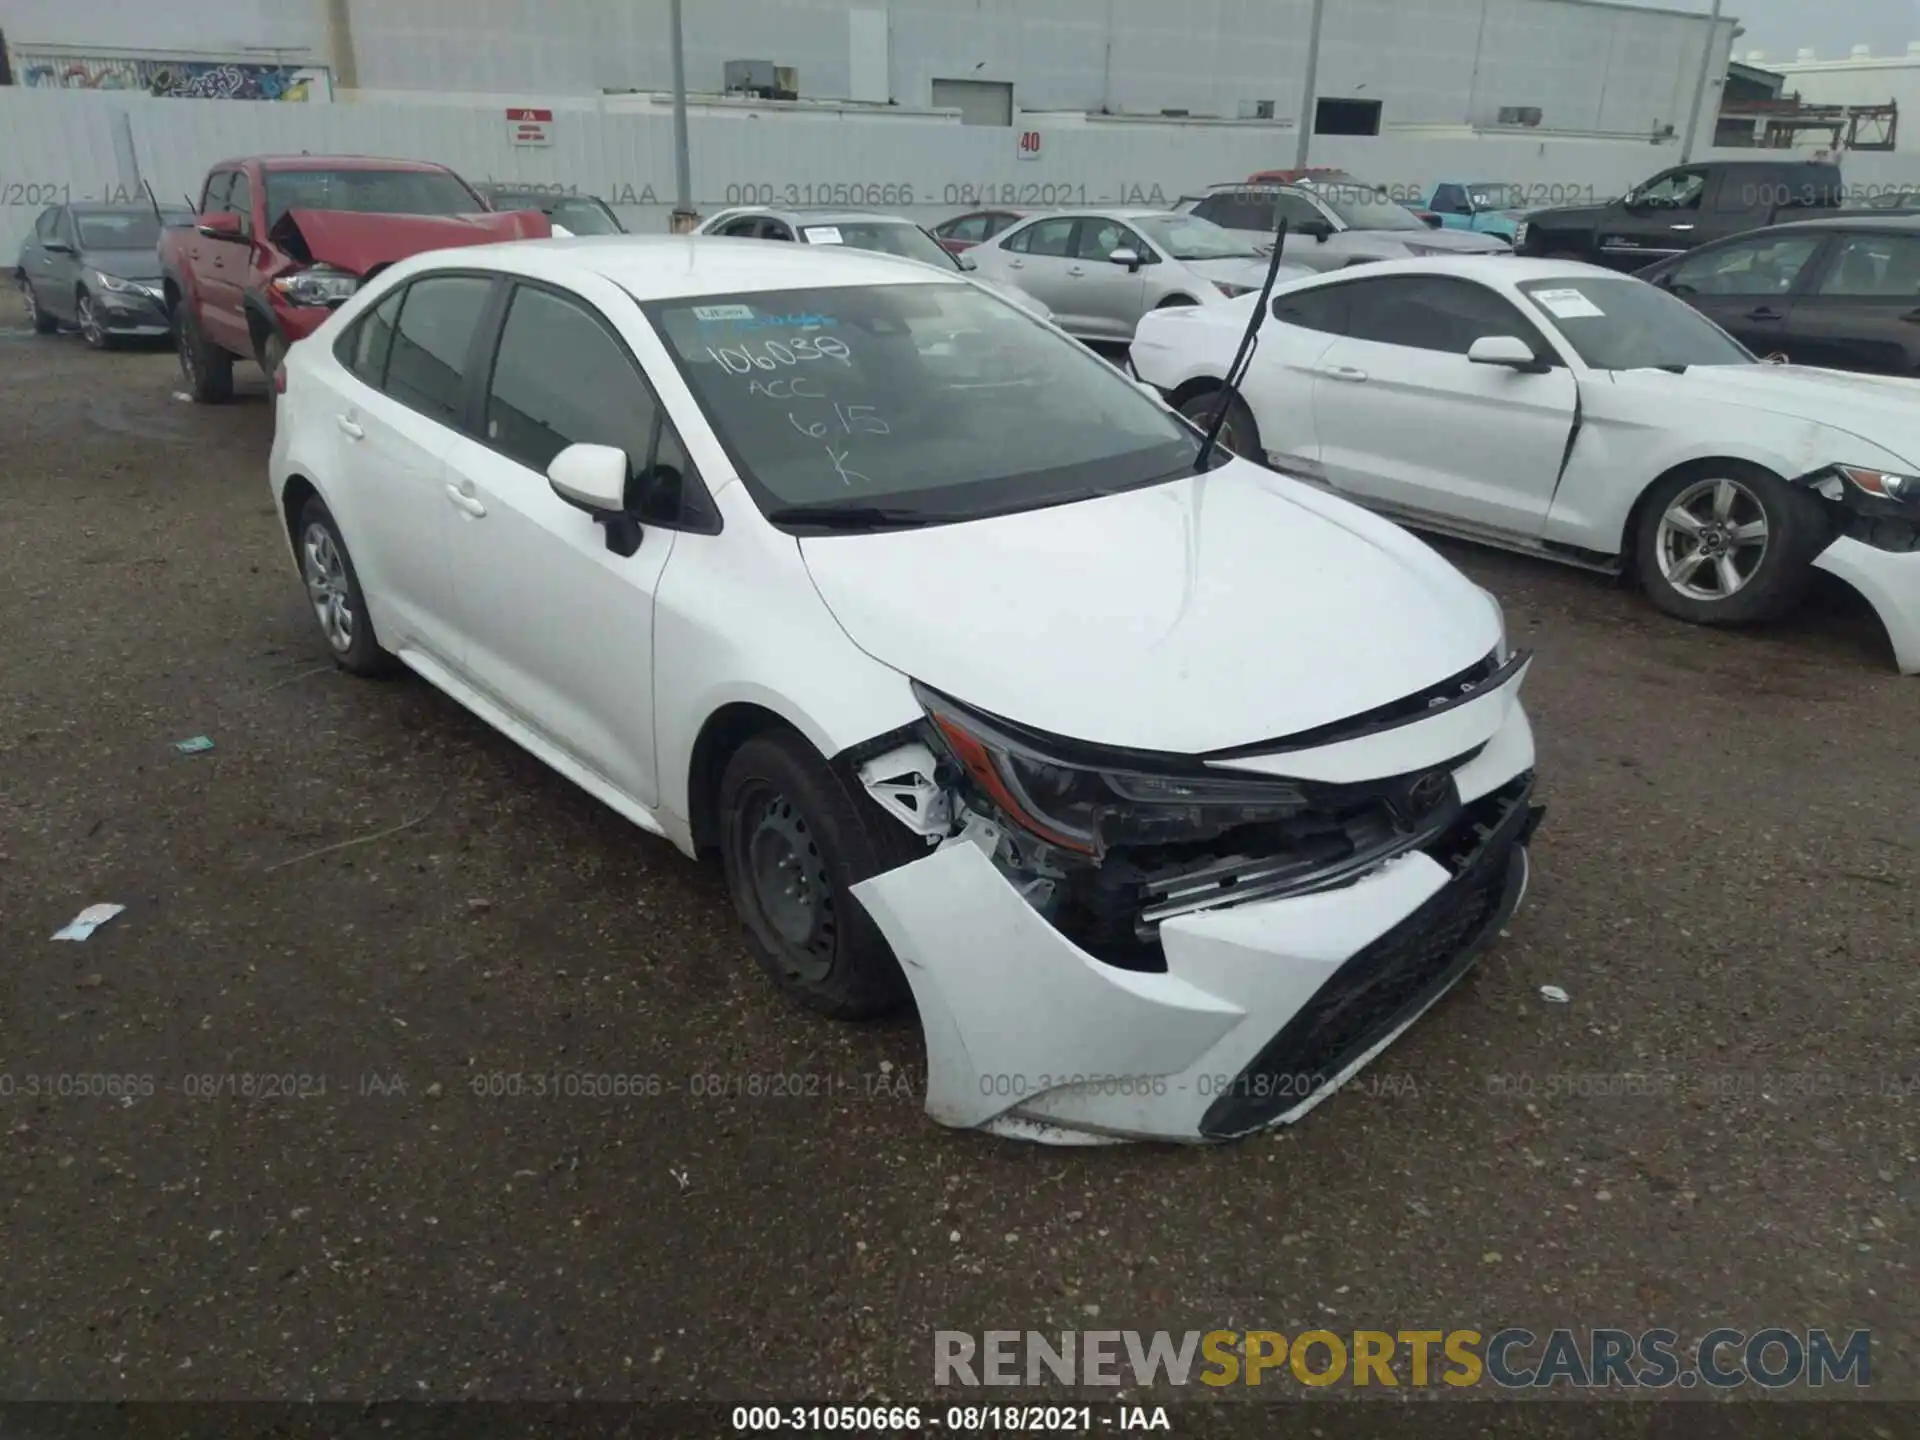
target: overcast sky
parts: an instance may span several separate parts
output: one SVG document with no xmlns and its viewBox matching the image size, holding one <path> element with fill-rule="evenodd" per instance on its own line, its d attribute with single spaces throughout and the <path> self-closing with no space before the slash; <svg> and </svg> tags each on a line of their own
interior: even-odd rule
<svg viewBox="0 0 1920 1440">
<path fill-rule="evenodd" d="M 1902 54 L 1909 42 L 1920 41 L 1920 0 L 1722 0 L 1722 13 L 1737 18 L 1747 31 L 1734 42 L 1736 59 L 1755 48 L 1765 51 L 1769 59 L 1791 59 L 1800 48 L 1812 48 L 1822 58 L 1846 56 L 1854 45 L 1870 44 L 1875 54 Z M 1712 0 L 1630 0 L 1669 9 L 1710 11 Z"/>
</svg>

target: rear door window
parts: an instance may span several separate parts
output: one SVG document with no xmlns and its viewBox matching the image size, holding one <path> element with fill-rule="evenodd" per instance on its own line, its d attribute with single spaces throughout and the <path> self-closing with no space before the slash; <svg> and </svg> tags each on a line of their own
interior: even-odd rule
<svg viewBox="0 0 1920 1440">
<path fill-rule="evenodd" d="M 1816 290 L 1822 297 L 1898 301 L 1910 306 L 1920 305 L 1920 237 L 1886 234 L 1859 234 L 1846 236 Z"/>
<path fill-rule="evenodd" d="M 405 293 L 404 286 L 387 297 L 357 321 L 335 346 L 335 358 L 359 379 L 375 389 L 384 388 L 397 320 Z"/>
<path fill-rule="evenodd" d="M 457 426 L 463 406 L 467 365 L 474 336 L 494 284 L 486 277 L 443 275 L 418 278 L 408 286 L 391 343 L 383 389 L 397 401 L 444 425 Z"/>
</svg>

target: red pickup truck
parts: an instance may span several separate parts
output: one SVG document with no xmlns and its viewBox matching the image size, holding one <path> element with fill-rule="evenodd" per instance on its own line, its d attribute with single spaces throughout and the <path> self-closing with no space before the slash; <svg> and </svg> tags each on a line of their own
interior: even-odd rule
<svg viewBox="0 0 1920 1440">
<path fill-rule="evenodd" d="M 452 170 L 432 163 L 371 158 L 298 155 L 236 159 L 219 163 L 208 173 L 194 226 L 165 232 L 160 249 L 164 295 L 189 393 L 201 403 L 229 399 L 235 358 L 251 358 L 271 376 L 289 346 L 312 332 L 366 280 L 392 262 L 429 250 L 551 235 L 551 223 L 537 211 L 490 212 L 485 202 Z"/>
</svg>

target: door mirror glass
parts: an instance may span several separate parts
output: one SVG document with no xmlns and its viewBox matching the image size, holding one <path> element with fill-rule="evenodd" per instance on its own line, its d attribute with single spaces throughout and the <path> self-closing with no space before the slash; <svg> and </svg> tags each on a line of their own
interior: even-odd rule
<svg viewBox="0 0 1920 1440">
<path fill-rule="evenodd" d="M 1108 257 L 1109 261 L 1114 264 L 1127 266 L 1130 270 L 1139 268 L 1142 262 L 1138 251 L 1130 247 L 1123 247 L 1113 250 Z"/>
<path fill-rule="evenodd" d="M 1472 363 L 1498 366 L 1527 371 L 1538 371 L 1546 368 L 1525 341 L 1515 336 L 1483 336 L 1473 342 L 1468 351 L 1468 358 Z"/>
<path fill-rule="evenodd" d="M 199 233 L 210 238 L 229 240 L 244 239 L 242 215 L 229 211 L 202 214 L 198 219 L 197 226 Z"/>
<path fill-rule="evenodd" d="M 570 444 L 553 458 L 547 472 L 551 487 L 561 499 L 601 521 L 624 518 L 629 461 L 626 452 L 616 447 L 582 442 Z"/>
</svg>

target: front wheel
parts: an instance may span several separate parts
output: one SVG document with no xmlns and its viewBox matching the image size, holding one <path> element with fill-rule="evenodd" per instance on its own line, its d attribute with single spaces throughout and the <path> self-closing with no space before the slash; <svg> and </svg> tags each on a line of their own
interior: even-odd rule
<svg viewBox="0 0 1920 1440">
<path fill-rule="evenodd" d="M 1634 557 L 1640 582 L 1655 605 L 1678 618 L 1701 624 L 1727 624 L 1774 619 L 1792 609 L 1812 577 L 1812 561 L 1831 539 L 1830 524 L 1820 500 L 1766 470 L 1740 462 L 1720 461 L 1690 467 L 1658 481 L 1642 509 Z"/>
<path fill-rule="evenodd" d="M 721 852 L 727 885 L 757 960 L 783 991 L 810 1009 L 847 1021 L 874 1018 L 897 1008 L 911 994 L 904 974 L 885 938 L 850 887 L 914 856 L 910 834 L 882 814 L 862 815 L 860 797 L 850 793 L 810 744 L 795 732 L 775 731 L 750 738 L 730 759 L 720 783 Z"/>
<path fill-rule="evenodd" d="M 95 350 L 105 350 L 111 347 L 112 339 L 101 319 L 93 297 L 82 290 L 76 297 L 76 320 L 78 328 L 86 344 Z"/>
</svg>

